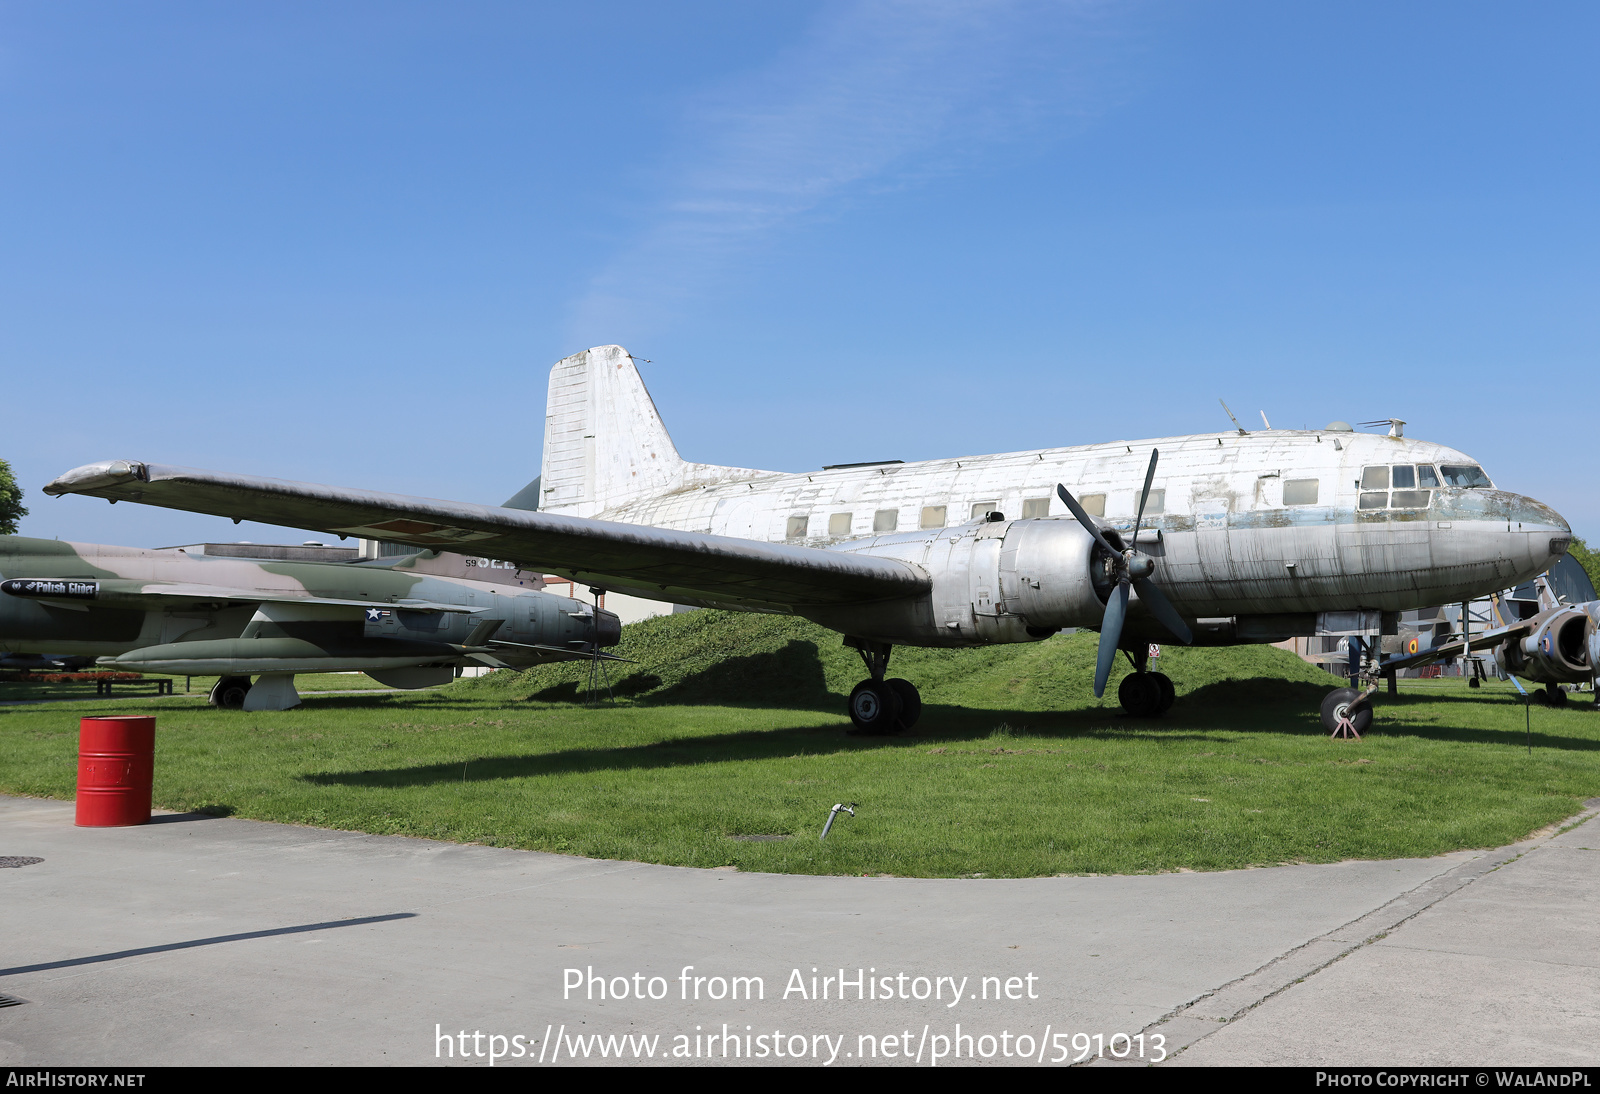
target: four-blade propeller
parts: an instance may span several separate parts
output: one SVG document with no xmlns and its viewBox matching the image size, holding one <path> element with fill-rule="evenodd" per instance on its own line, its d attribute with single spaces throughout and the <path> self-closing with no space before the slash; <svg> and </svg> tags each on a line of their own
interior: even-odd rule
<svg viewBox="0 0 1600 1094">
<path fill-rule="evenodd" d="M 1101 697 L 1118 649 L 1129 597 L 1130 584 L 1138 593 L 1139 599 L 1157 620 L 1186 645 L 1192 641 L 1191 631 L 1166 597 L 1151 580 L 1155 567 L 1155 558 L 1136 550 L 1137 541 L 1159 456 L 1159 450 L 1153 450 L 1139 504 L 1135 525 L 1126 548 L 1120 551 L 1111 545 L 1093 520 L 1062 483 L 1057 485 L 1058 494 L 1075 517 L 1114 562 L 1116 584 L 1107 600 L 1100 634 L 1094 688 L 1095 697 Z"/>
</svg>

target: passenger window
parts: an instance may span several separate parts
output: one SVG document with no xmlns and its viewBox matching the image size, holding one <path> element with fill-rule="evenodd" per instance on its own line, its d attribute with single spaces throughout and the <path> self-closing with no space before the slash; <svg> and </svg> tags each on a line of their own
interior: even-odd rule
<svg viewBox="0 0 1600 1094">
<path fill-rule="evenodd" d="M 1395 489 L 1412 489 L 1416 487 L 1415 474 L 1415 468 L 1411 465 L 1397 465 L 1392 468 L 1392 475 L 1391 486 Z"/>
<path fill-rule="evenodd" d="M 1023 518 L 1028 519 L 1043 518 L 1049 516 L 1050 498 L 1025 499 L 1023 503 Z"/>
<path fill-rule="evenodd" d="M 1379 510 L 1387 508 L 1388 493 L 1380 490 L 1380 492 L 1362 493 L 1359 500 L 1359 510 Z"/>
<path fill-rule="evenodd" d="M 787 524 L 786 538 L 802 538 L 807 535 L 808 521 L 808 516 L 803 515 L 799 516 L 789 516 Z"/>
<path fill-rule="evenodd" d="M 897 509 L 877 510 L 874 515 L 873 528 L 874 533 L 892 532 L 897 529 L 898 513 Z"/>
<path fill-rule="evenodd" d="M 922 508 L 920 525 L 921 529 L 932 529 L 941 528 L 946 525 L 947 506 L 930 506 Z"/>
<path fill-rule="evenodd" d="M 1145 516 L 1164 514 L 1165 489 L 1151 489 L 1144 510 Z"/>
<path fill-rule="evenodd" d="M 1359 489 L 1368 491 L 1377 490 L 1387 490 L 1389 486 L 1389 469 L 1387 465 L 1365 467 Z M 1364 501 L 1361 508 L 1368 508 Z M 1384 506 L 1376 506 L 1380 508 Z"/>
<path fill-rule="evenodd" d="M 985 501 L 972 504 L 970 515 L 970 519 L 975 520 L 983 520 L 989 512 L 999 510 L 999 505 L 998 501 Z"/>
<path fill-rule="evenodd" d="M 1079 501 L 1084 511 L 1093 516 L 1104 517 L 1106 494 L 1088 494 L 1080 497 Z"/>
<path fill-rule="evenodd" d="M 1441 485 L 1436 472 L 1432 465 L 1425 464 L 1417 466 L 1418 477 L 1419 481 L 1418 485 L 1425 488 L 1430 487 L 1436 488 Z"/>
<path fill-rule="evenodd" d="M 829 517 L 828 535 L 833 536 L 844 536 L 850 534 L 852 522 L 852 513 L 834 513 Z"/>
<path fill-rule="evenodd" d="M 1304 479 L 1302 480 L 1286 480 L 1283 485 L 1283 502 L 1284 506 L 1301 505 L 1313 505 L 1318 502 L 1319 479 Z"/>
</svg>

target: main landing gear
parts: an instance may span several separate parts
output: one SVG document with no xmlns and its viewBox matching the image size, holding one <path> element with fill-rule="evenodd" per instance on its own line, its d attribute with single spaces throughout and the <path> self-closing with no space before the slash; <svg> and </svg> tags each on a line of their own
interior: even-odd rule
<svg viewBox="0 0 1600 1094">
<path fill-rule="evenodd" d="M 889 735 L 909 730 L 921 715 L 921 701 L 919 691 L 907 680 L 884 677 L 892 649 L 889 644 L 847 636 L 844 641 L 859 652 L 872 678 L 860 682 L 853 690 L 848 703 L 853 735 Z"/>
<path fill-rule="evenodd" d="M 1175 688 L 1169 677 L 1157 671 L 1148 671 L 1148 652 L 1142 649 L 1138 651 L 1124 651 L 1136 671 L 1124 678 L 1119 686 L 1118 699 L 1125 712 L 1132 717 L 1153 717 L 1165 713 L 1175 702 Z"/>
<path fill-rule="evenodd" d="M 210 691 L 209 700 L 211 705 L 225 709 L 238 710 L 242 708 L 252 686 L 250 676 L 225 676 L 220 678 Z"/>
</svg>

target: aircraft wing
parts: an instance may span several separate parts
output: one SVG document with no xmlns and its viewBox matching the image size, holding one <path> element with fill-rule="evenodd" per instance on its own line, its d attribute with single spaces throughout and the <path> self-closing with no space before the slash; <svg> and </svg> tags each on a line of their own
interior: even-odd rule
<svg viewBox="0 0 1600 1094">
<path fill-rule="evenodd" d="M 664 600 L 705 601 L 770 610 L 874 601 L 911 595 L 929 588 L 928 575 L 910 564 L 891 559 L 545 513 L 127 461 L 109 461 L 72 469 L 43 488 L 48 495 L 74 493 L 228 517 L 372 538 L 429 548 L 472 551 L 606 588 Z"/>
<path fill-rule="evenodd" d="M 1381 665 L 1384 670 L 1413 668 L 1449 658 L 1461 656 L 1463 644 L 1459 639 L 1408 655 L 1386 658 Z M 1527 633 L 1531 626 L 1526 620 L 1515 624 L 1473 635 L 1470 640 L 1470 651 L 1476 651 L 1495 647 L 1508 639 Z"/>
</svg>

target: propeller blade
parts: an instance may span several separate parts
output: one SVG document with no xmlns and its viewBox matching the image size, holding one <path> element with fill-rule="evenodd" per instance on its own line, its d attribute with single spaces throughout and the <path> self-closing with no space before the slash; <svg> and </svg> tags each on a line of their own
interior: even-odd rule
<svg viewBox="0 0 1600 1094">
<path fill-rule="evenodd" d="M 1121 552 L 1116 550 L 1104 537 L 1099 528 L 1063 484 L 1058 484 L 1058 494 L 1078 521 L 1093 537 L 1102 548 L 1113 555 L 1120 558 Z"/>
<path fill-rule="evenodd" d="M 1094 685 L 1094 693 L 1097 698 L 1102 697 L 1117 652 L 1129 594 L 1127 580 L 1120 581 L 1107 600 L 1100 634 Z"/>
<path fill-rule="evenodd" d="M 1153 449 L 1141 495 L 1134 531 L 1130 541 L 1130 547 L 1135 546 L 1139 531 L 1142 526 L 1142 518 L 1150 492 L 1159 456 L 1159 450 Z"/>
<path fill-rule="evenodd" d="M 1138 578 L 1132 582 L 1143 604 L 1157 620 L 1184 644 L 1192 644 L 1192 633 L 1170 602 L 1154 583 L 1149 578 Z"/>
</svg>

